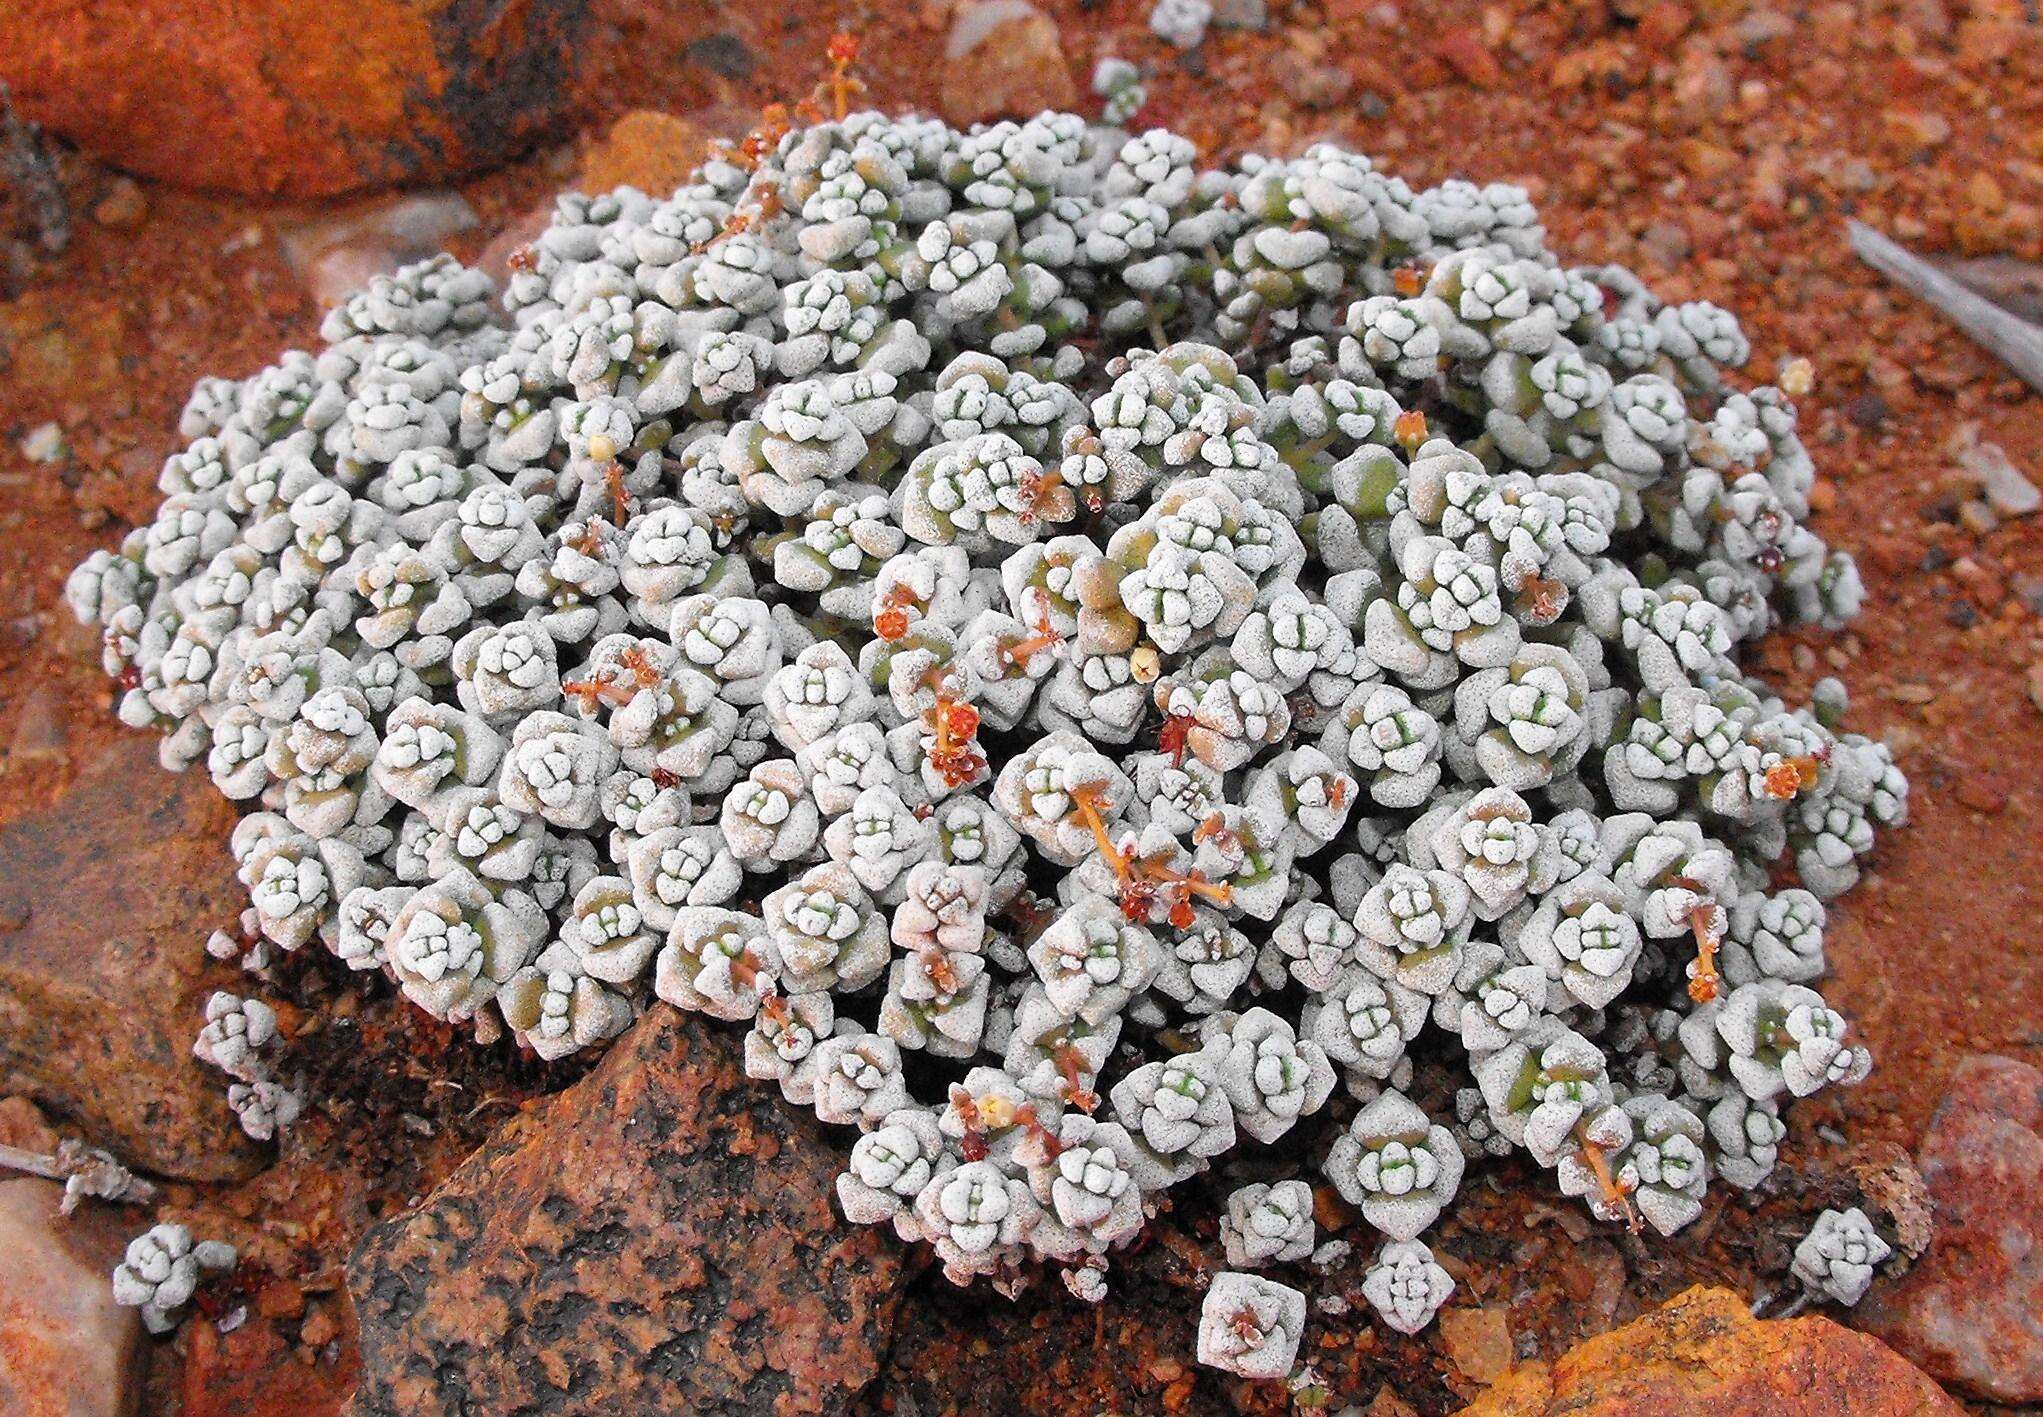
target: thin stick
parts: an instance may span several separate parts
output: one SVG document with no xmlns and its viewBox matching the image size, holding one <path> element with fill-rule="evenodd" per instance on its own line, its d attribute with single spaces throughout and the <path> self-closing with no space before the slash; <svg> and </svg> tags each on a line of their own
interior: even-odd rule
<svg viewBox="0 0 2043 1417">
<path fill-rule="evenodd" d="M 84 1198 L 91 1197 L 115 1202 L 146 1203 L 156 1195 L 156 1186 L 130 1172 L 111 1156 L 74 1139 L 62 1139 L 54 1154 L 48 1155 L 0 1143 L 0 1168 L 65 1182 L 65 1193 L 59 1210 L 68 1216 Z"/>
<path fill-rule="evenodd" d="M 63 1180 L 66 1174 L 57 1164 L 56 1158 L 0 1143 L 0 1168 L 5 1168 L 52 1180 Z"/>
<path fill-rule="evenodd" d="M 2035 390 L 2043 393 L 2043 329 L 2000 308 L 1863 223 L 1853 220 L 1847 222 L 1850 245 L 1862 260 L 1929 304 L 2002 361 Z"/>
</svg>

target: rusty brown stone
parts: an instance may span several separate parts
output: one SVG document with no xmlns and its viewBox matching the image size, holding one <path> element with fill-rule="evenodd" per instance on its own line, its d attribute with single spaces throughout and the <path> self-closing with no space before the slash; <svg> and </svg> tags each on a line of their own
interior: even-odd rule
<svg viewBox="0 0 2043 1417">
<path fill-rule="evenodd" d="M 1449 1358 L 1462 1375 L 1480 1384 L 1494 1383 L 1511 1367 L 1514 1355 L 1507 1312 L 1500 1304 L 1477 1308 L 1455 1307 L 1440 1315 L 1441 1336 Z"/>
<path fill-rule="evenodd" d="M 0 1145 L 47 1155 L 55 1150 L 61 1138 L 55 1129 L 50 1127 L 38 1108 L 26 1097 L 10 1096 L 0 1099 Z"/>
<path fill-rule="evenodd" d="M 1594 1413 L 1601 1417 L 1907 1417 L 1956 1417 L 1964 1411 L 1927 1376 L 1878 1341 L 1817 1316 L 1771 1321 L 1754 1320 L 1742 1298 L 1723 1288 L 1696 1287 L 1620 1329 L 1587 1340 L 1550 1365 L 1539 1361 L 1515 1368 L 1467 1408 L 1464 1417 L 1557 1417 L 1561 1413 Z"/>
<path fill-rule="evenodd" d="M 706 155 L 714 132 L 687 117 L 642 108 L 623 115 L 583 156 L 578 186 L 587 193 L 601 193 L 627 184 L 657 199 L 665 199 L 687 180 Z"/>
<path fill-rule="evenodd" d="M 144 0 L 116 5 L 75 5 L 63 0 L 16 0 L 0 11 L 0 72 L 22 112 L 111 165 L 172 184 L 267 196 L 318 197 L 375 186 L 442 180 L 499 163 L 553 124 L 573 101 L 575 59 L 590 25 L 588 0 L 364 0 L 341 8 L 296 0 L 262 6 L 257 16 L 234 0 Z"/>
<path fill-rule="evenodd" d="M 1896 1284 L 1877 1284 L 1858 1312 L 1858 1320 L 1936 1377 L 1979 1399 L 2020 1404 L 2043 1399 L 2043 1241 L 2036 1198 L 2043 1187 L 2043 1070 L 2006 1057 L 1972 1056 L 1961 1061 L 1919 1147 L 1917 1163 L 1935 1209 L 1936 1231 L 1926 1255 Z"/>
<path fill-rule="evenodd" d="M 1481 33 L 1472 26 L 1463 26 L 1443 32 L 1434 42 L 1434 52 L 1463 79 L 1479 88 L 1492 88 L 1504 77 L 1496 59 L 1484 42 Z"/>
<path fill-rule="evenodd" d="M 107 748 L 56 801 L 0 827 L 0 1091 L 20 1092 L 72 1120 L 88 1139 L 137 1167 L 185 1179 L 230 1180 L 258 1170 L 263 1153 L 243 1135 L 225 1100 L 226 1078 L 199 1064 L 189 1053 L 211 991 L 234 986 L 239 976 L 208 959 L 202 944 L 210 930 L 233 922 L 246 901 L 225 844 L 237 815 L 202 773 L 166 774 L 157 766 L 154 738 L 128 734 Z"/>
<path fill-rule="evenodd" d="M 877 1374 L 891 1328 L 902 1264 L 899 1247 L 882 1230 L 845 1223 L 831 1198 L 843 1142 L 742 1075 L 735 1039 L 700 1019 L 657 1004 L 587 1078 L 506 1125 L 415 1210 L 370 1230 L 348 1265 L 365 1374 L 350 1410 L 357 1417 L 403 1412 L 542 1410 L 551 1413 L 840 1411 Z"/>
<path fill-rule="evenodd" d="M 1057 23 L 1027 0 L 979 0 L 960 9 L 947 39 L 942 74 L 941 116 L 959 127 L 1003 117 L 1027 118 L 1047 109 L 1070 110 L 1077 104 L 1077 90 L 1062 51 Z"/>
<path fill-rule="evenodd" d="M 357 1374 L 350 1352 L 338 1362 L 300 1352 L 292 1337 L 293 1326 L 256 1313 L 222 1333 L 218 1324 L 196 1316 L 185 1325 L 180 1417 L 245 1417 L 249 1414 L 287 1414 L 291 1417 L 336 1417 L 354 1388 Z"/>
<path fill-rule="evenodd" d="M 113 1302 L 108 1276 L 124 1251 L 119 1213 L 89 1208 L 66 1218 L 59 1215 L 62 1187 L 50 1181 L 21 1178 L 0 1181 L 0 1410 L 10 1414 L 51 1414 L 55 1417 L 115 1417 L 133 1410 L 139 1390 L 139 1313 Z"/>
</svg>

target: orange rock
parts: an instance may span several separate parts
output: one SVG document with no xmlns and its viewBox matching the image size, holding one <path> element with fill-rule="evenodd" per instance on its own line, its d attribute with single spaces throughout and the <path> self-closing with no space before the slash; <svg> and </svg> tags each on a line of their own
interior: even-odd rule
<svg viewBox="0 0 2043 1417">
<path fill-rule="evenodd" d="M 1878 1284 L 1857 1317 L 1866 1327 L 1952 1386 L 1987 1401 L 2018 1405 L 2043 1400 L 2043 1341 L 2036 1318 L 2043 1309 L 2043 1277 L 2036 1262 L 2039 1226 L 2035 1198 L 2043 1180 L 2043 1071 L 2013 1058 L 1977 1055 L 1960 1060 L 1918 1151 L 1917 1163 L 1935 1209 L 1936 1231 L 1927 1253 L 1899 1282 Z M 2006 804 L 2006 788 L 1983 774 L 1968 774 L 1959 781 L 1957 796 L 1978 811 L 2000 811 Z"/>
<path fill-rule="evenodd" d="M 48 1123 L 34 1103 L 24 1096 L 0 1097 L 0 1145 L 46 1154 L 54 1151 L 60 1139 L 59 1135 Z"/>
<path fill-rule="evenodd" d="M 137 1312 L 114 1303 L 107 1276 L 122 1253 L 122 1216 L 89 1206 L 74 1217 L 59 1217 L 61 1187 L 49 1181 L 22 1178 L 0 1181 L 0 1410 L 12 1414 L 63 1413 L 75 1417 L 112 1417 L 131 1411 L 139 1383 Z"/>
<path fill-rule="evenodd" d="M 194 1023 L 214 988 L 234 986 L 235 973 L 207 958 L 201 943 L 208 929 L 234 920 L 245 899 L 225 845 L 237 812 L 201 775 L 161 773 L 154 744 L 142 735 L 126 735 L 98 754 L 54 804 L 22 814 L 0 831 L 0 1082 L 65 1115 L 88 1141 L 114 1149 L 126 1162 L 182 1179 L 219 1180 L 250 1175 L 264 1153 L 244 1136 L 225 1100 L 222 1078 L 190 1055 Z"/>
<path fill-rule="evenodd" d="M 1027 0 L 980 0 L 961 9 L 947 39 L 942 81 L 941 116 L 958 126 L 1004 117 L 1027 118 L 1047 109 L 1070 110 L 1077 104 L 1077 90 L 1064 57 L 1056 22 Z"/>
<path fill-rule="evenodd" d="M 173 184 L 268 196 L 317 197 L 374 186 L 440 180 L 500 162 L 554 122 L 573 98 L 573 61 L 589 23 L 589 0 L 364 0 L 344 7 L 280 0 L 254 12 L 236 0 L 141 0 L 115 5 L 77 5 L 65 0 L 15 0 L 0 9 L 0 73 L 22 111 L 110 165 Z"/>
<path fill-rule="evenodd" d="M 289 1414 L 293 1417 L 337 1417 L 360 1376 L 351 1349 L 344 1352 L 339 1362 L 305 1361 L 291 1338 L 291 1326 L 256 1314 L 223 1335 L 216 1324 L 195 1319 L 186 1325 L 183 1341 L 186 1346 L 181 1392 L 183 1417 L 242 1417 L 242 1413 Z"/>
<path fill-rule="evenodd" d="M 1494 1383 L 1512 1366 L 1513 1350 L 1507 1312 L 1500 1304 L 1479 1308 L 1451 1308 L 1440 1315 L 1441 1335 L 1450 1359 L 1462 1374 L 1478 1383 Z"/>
<path fill-rule="evenodd" d="M 417 1206 L 370 1229 L 348 1264 L 364 1377 L 349 1411 L 355 1417 L 447 1410 L 448 1393 L 461 1393 L 470 1411 L 497 1413 L 551 1400 L 556 1410 L 586 1413 L 843 1412 L 884 1365 L 904 1269 L 901 1249 L 881 1228 L 850 1225 L 838 1216 L 832 1188 L 843 1155 L 812 1116 L 794 1112 L 745 1078 L 738 1041 L 697 1015 L 653 1007 L 582 1080 L 509 1122 Z M 734 1154 L 729 1142 L 741 1118 L 783 1143 L 774 1159 Z"/>
<path fill-rule="evenodd" d="M 1963 1410 L 1928 1377 L 1881 1343 L 1819 1316 L 1765 1322 L 1753 1319 L 1743 1299 L 1723 1288 L 1696 1287 L 1634 1322 L 1584 1342 L 1552 1364 L 1534 1362 L 1514 1369 L 1466 1409 L 1465 1417 L 1547 1417 L 1564 1412 L 1613 1417 L 1924 1417 L 1958 1416 Z"/>
<path fill-rule="evenodd" d="M 1443 33 L 1434 44 L 1435 53 L 1468 82 L 1480 88 L 1494 87 L 1502 78 L 1501 69 L 1478 31 L 1474 27 L 1464 26 Z"/>
<path fill-rule="evenodd" d="M 579 182 L 581 190 L 597 194 L 626 184 L 658 199 L 664 199 L 685 182 L 704 157 L 712 138 L 711 131 L 684 117 L 653 110 L 634 110 L 619 118 L 606 135 L 594 143 L 583 157 Z"/>
<path fill-rule="evenodd" d="M 1638 38 L 1652 53 L 1665 50 L 1687 30 L 1694 19 L 1688 7 L 1679 0 L 1656 0 L 1639 19 Z"/>
</svg>

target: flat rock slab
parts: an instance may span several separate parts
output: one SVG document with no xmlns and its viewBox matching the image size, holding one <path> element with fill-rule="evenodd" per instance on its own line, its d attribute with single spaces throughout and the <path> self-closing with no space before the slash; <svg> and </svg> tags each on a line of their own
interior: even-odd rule
<svg viewBox="0 0 2043 1417">
<path fill-rule="evenodd" d="M 2012 1058 L 1974 1055 L 1961 1061 L 1921 1143 L 1916 1161 L 1935 1208 L 1936 1231 L 1929 1250 L 1897 1284 L 1876 1283 L 1856 1318 L 1933 1375 L 1975 1397 L 2009 1404 L 2043 1401 L 2043 1186 L 2043 1071 Z"/>
<path fill-rule="evenodd" d="M 593 22 L 589 0 L 507 5 L 494 0 L 357 0 L 342 8 L 300 0 L 277 0 L 252 10 L 237 0 L 133 0 L 117 5 L 76 5 L 67 0 L 11 0 L 0 12 L 0 79 L 11 83 L 20 110 L 112 165 L 178 186 L 214 188 L 253 196 L 322 197 L 368 187 L 442 180 L 494 165 L 549 129 L 573 105 L 577 56 Z"/>
<path fill-rule="evenodd" d="M 1585 1341 L 1553 1363 L 1533 1362 L 1514 1369 L 1467 1408 L 1464 1417 L 1557 1417 L 1564 1413 L 1617 1417 L 1941 1417 L 1959 1417 L 1964 1410 L 1928 1377 L 1882 1343 L 1820 1316 L 1770 1321 L 1755 1320 L 1741 1297 L 1723 1288 L 1696 1287 L 1627 1325 Z"/>
<path fill-rule="evenodd" d="M 414 1210 L 371 1229 L 349 1263 L 349 1285 L 359 1321 L 363 1379 L 349 1410 L 357 1417 L 443 1413 L 795 1413 L 839 1411 L 877 1374 L 890 1334 L 902 1269 L 901 1249 L 882 1230 L 845 1223 L 831 1197 L 845 1142 L 743 1075 L 736 1039 L 716 1025 L 658 1004 L 587 1078 L 506 1125 Z"/>
<path fill-rule="evenodd" d="M 55 802 L 0 828 L 0 1092 L 18 1092 L 74 1119 L 93 1141 L 146 1170 L 197 1181 L 239 1178 L 259 1168 L 262 1152 L 243 1135 L 225 1100 L 227 1080 L 190 1055 L 208 994 L 240 977 L 207 957 L 203 942 L 212 929 L 232 924 L 246 901 L 226 845 L 237 814 L 202 773 L 167 774 L 157 764 L 154 738 L 132 733 L 112 744 Z"/>
<path fill-rule="evenodd" d="M 122 1223 L 136 1213 L 88 1206 L 68 1218 L 57 1213 L 63 1188 L 50 1181 L 21 1178 L 0 1181 L 0 1412 L 31 1417 L 114 1417 L 132 1411 L 140 1388 L 139 1312 L 114 1303 L 108 1276 L 124 1250 Z"/>
</svg>

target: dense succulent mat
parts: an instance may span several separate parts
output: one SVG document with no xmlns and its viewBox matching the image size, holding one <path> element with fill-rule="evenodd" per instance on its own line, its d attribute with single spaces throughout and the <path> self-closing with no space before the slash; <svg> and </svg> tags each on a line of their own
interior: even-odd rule
<svg viewBox="0 0 2043 1417">
<path fill-rule="evenodd" d="M 233 839 L 252 908 L 211 945 L 255 969 L 314 940 L 436 1015 L 555 1057 L 614 1038 L 654 996 L 744 1025 L 748 1071 L 859 1135 L 839 1190 L 846 1214 L 933 1244 L 953 1279 L 1011 1286 L 1041 1257 L 1089 1299 L 1164 1189 L 1325 1111 L 1324 1173 L 1387 1241 L 1364 1290 L 1391 1324 L 1426 1323 L 1449 1285 L 1420 1240 L 1474 1160 L 1523 1146 L 1602 1219 L 1671 1232 L 1695 1217 L 1709 1179 L 1752 1187 L 1774 1166 L 1783 1101 L 1863 1076 L 1869 1061 L 1819 995 L 1825 909 L 1907 797 L 1886 749 L 1841 729 L 1838 686 L 1792 709 L 1738 667 L 1739 650 L 1782 617 L 1842 624 L 1857 608 L 1857 573 L 1804 525 L 1813 473 L 1786 388 L 1738 386 L 1748 346 L 1730 314 L 1704 302 L 1664 306 L 1622 268 L 1561 266 L 1520 189 L 1453 182 L 1417 193 L 1343 149 L 1202 171 L 1188 141 L 1051 115 L 974 130 L 865 113 L 752 138 L 672 195 L 567 196 L 503 292 L 444 257 L 378 280 L 328 317 L 323 350 L 194 390 L 157 519 L 73 575 L 72 606 L 101 626 L 124 717 L 250 808 Z M 1305 1306 L 1290 1286 L 1239 1273 L 1209 1295 L 1201 1357 L 1255 1376 L 1287 1374 Z M 302 1105 L 262 1064 L 268 1007 L 220 994 L 199 1042 L 258 1136 Z M 1310 1188 L 1291 1180 L 1236 1191 L 1225 1230 L 1232 1264 L 1294 1264 L 1316 1250 Z"/>
</svg>

